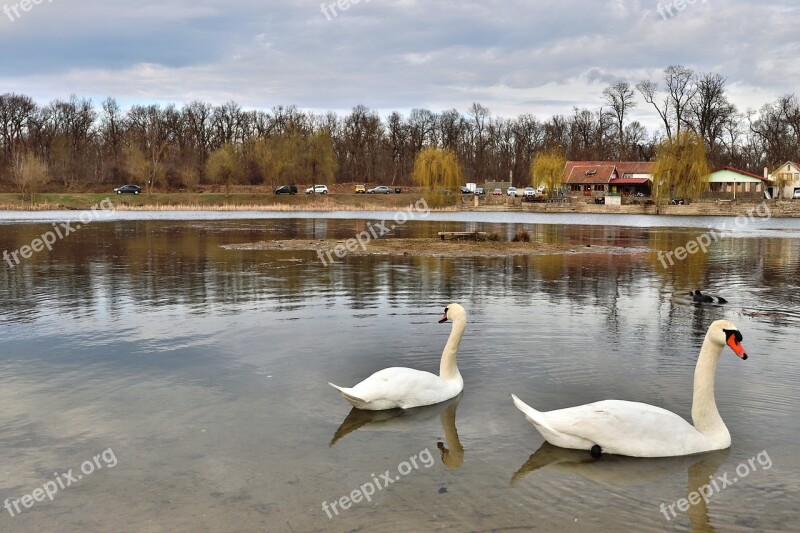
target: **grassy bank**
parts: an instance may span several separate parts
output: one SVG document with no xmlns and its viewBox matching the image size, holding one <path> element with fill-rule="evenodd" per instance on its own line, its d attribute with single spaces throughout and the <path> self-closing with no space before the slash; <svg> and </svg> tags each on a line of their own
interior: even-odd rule
<svg viewBox="0 0 800 533">
<path fill-rule="evenodd" d="M 277 196 L 266 193 L 232 193 L 227 196 L 220 193 L 172 193 L 129 195 L 101 194 L 89 193 L 61 194 L 49 193 L 37 195 L 34 202 L 23 198 L 21 194 L 4 193 L 0 195 L 0 210 L 84 210 L 96 205 L 104 199 L 109 197 L 118 210 L 228 210 L 232 211 L 255 210 L 298 211 L 341 211 L 380 210 L 404 208 L 420 199 L 416 194 L 365 195 L 343 194 L 315 195 L 298 194 L 291 196 L 285 195 Z"/>
</svg>

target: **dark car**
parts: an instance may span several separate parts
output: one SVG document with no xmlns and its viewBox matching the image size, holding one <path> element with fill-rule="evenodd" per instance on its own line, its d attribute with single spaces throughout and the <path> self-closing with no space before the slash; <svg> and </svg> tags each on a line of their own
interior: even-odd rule
<svg viewBox="0 0 800 533">
<path fill-rule="evenodd" d="M 136 194 L 136 195 L 140 194 L 141 190 L 139 186 L 128 184 L 114 189 L 115 194 Z"/>
<path fill-rule="evenodd" d="M 293 195 L 298 193 L 298 189 L 295 185 L 291 185 L 289 186 L 281 186 L 274 191 L 274 195 L 289 194 Z"/>
</svg>

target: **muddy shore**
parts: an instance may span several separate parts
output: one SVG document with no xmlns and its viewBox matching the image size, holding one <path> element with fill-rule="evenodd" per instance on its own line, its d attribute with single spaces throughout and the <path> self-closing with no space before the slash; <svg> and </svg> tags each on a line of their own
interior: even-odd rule
<svg viewBox="0 0 800 533">
<path fill-rule="evenodd" d="M 535 242 L 507 242 L 447 240 L 415 238 L 403 239 L 385 239 L 373 240 L 361 246 L 353 238 L 348 245 L 348 241 L 331 239 L 319 240 L 276 240 L 222 246 L 231 250 L 311 251 L 332 259 L 349 255 L 433 257 L 488 257 L 533 256 L 565 254 L 607 254 L 616 255 L 646 253 L 652 250 L 643 248 L 564 244 L 550 244 Z"/>
</svg>

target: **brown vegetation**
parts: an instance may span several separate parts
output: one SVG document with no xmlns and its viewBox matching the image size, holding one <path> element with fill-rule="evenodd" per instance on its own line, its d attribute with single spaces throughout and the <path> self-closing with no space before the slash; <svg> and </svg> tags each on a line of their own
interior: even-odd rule
<svg viewBox="0 0 800 533">
<path fill-rule="evenodd" d="M 629 248 L 602 246 L 586 247 L 562 243 L 549 244 L 543 243 L 521 243 L 494 241 L 448 240 L 413 238 L 390 238 L 370 241 L 363 249 L 359 247 L 348 253 L 354 255 L 431 257 L 493 257 L 550 255 L 571 253 L 578 254 L 628 254 L 649 252 L 644 248 Z M 230 250 L 264 250 L 311 251 L 324 254 L 342 245 L 344 241 L 327 240 L 280 240 L 222 246 Z"/>
</svg>

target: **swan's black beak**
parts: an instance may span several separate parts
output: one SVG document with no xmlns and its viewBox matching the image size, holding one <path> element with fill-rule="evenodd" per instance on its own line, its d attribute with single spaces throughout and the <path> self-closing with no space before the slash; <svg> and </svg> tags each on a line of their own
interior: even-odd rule
<svg viewBox="0 0 800 533">
<path fill-rule="evenodd" d="M 442 317 L 439 321 L 440 324 L 448 321 L 448 317 L 447 315 L 449 310 L 446 308 Z"/>
<path fill-rule="evenodd" d="M 743 338 L 741 333 L 738 331 L 725 331 L 728 337 L 727 342 L 728 346 L 733 350 L 735 354 L 743 360 L 747 360 L 748 356 L 741 342 Z"/>
</svg>

